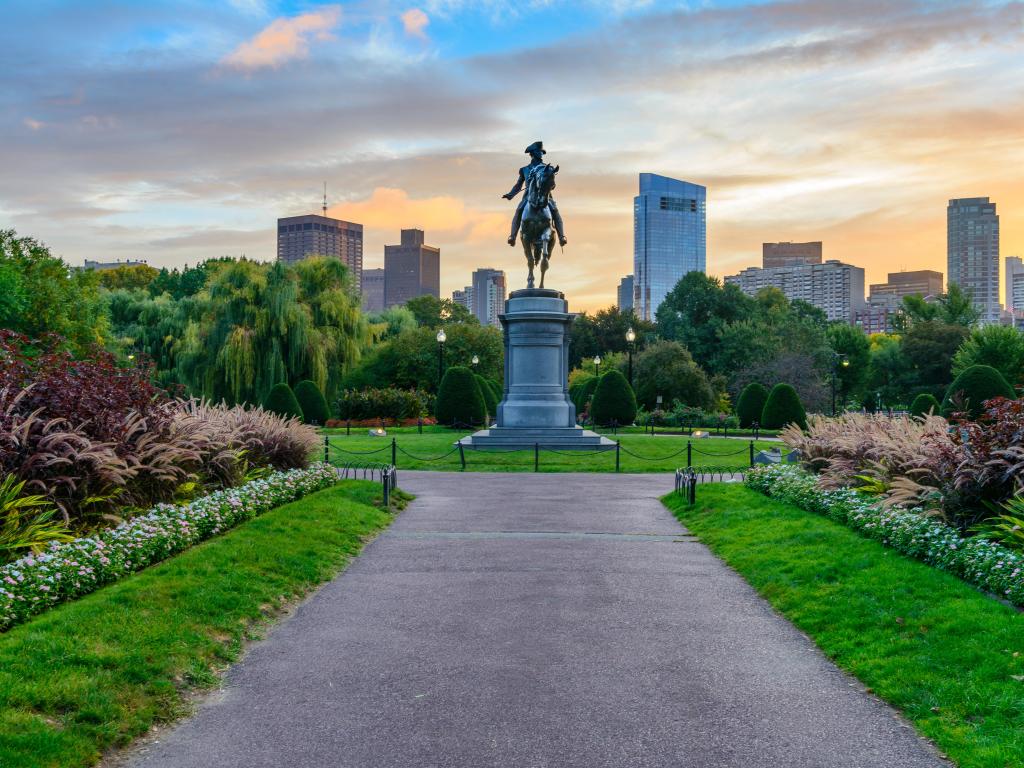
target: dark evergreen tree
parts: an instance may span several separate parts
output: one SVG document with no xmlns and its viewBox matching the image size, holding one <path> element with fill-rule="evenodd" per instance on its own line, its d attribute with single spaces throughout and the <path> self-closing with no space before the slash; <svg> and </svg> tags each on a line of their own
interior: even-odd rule
<svg viewBox="0 0 1024 768">
<path fill-rule="evenodd" d="M 637 410 L 637 405 L 635 395 L 624 375 L 618 370 L 613 370 L 601 376 L 594 392 L 591 413 L 593 420 L 596 424 L 606 426 L 614 423 L 625 426 L 634 423 Z"/>
<path fill-rule="evenodd" d="M 768 429 L 780 429 L 791 423 L 795 423 L 803 429 L 807 428 L 806 412 L 794 388 L 788 384 L 781 383 L 773 387 L 765 403 L 760 422 L 762 427 Z"/>
<path fill-rule="evenodd" d="M 300 405 L 291 387 L 286 383 L 282 382 L 271 388 L 263 405 L 264 409 L 285 418 L 292 418 L 303 419 L 303 413 Z"/>
<path fill-rule="evenodd" d="M 982 414 L 984 401 L 997 397 L 1005 397 L 1011 399 L 1016 397 L 1014 390 L 1000 372 L 988 365 L 973 365 L 964 370 L 950 385 L 946 392 L 942 405 L 942 414 L 947 417 L 957 412 L 967 412 L 971 418 L 977 418 Z"/>
<path fill-rule="evenodd" d="M 304 380 L 297 385 L 294 391 L 295 397 L 299 404 L 303 415 L 303 420 L 308 424 L 323 426 L 330 416 L 328 406 L 324 395 L 314 382 L 310 380 Z"/>
<path fill-rule="evenodd" d="M 940 404 L 933 395 L 926 393 L 921 393 L 915 397 L 910 407 L 910 415 L 919 417 L 931 414 L 939 414 L 941 411 Z"/>
<path fill-rule="evenodd" d="M 753 382 L 743 389 L 737 402 L 736 412 L 741 428 L 751 428 L 756 421 L 759 425 L 765 403 L 769 396 L 768 390 L 759 383 Z"/>
<path fill-rule="evenodd" d="M 436 401 L 435 411 L 438 423 L 443 425 L 462 424 L 482 424 L 485 419 L 486 409 L 484 400 L 475 376 L 469 368 L 462 366 L 452 366 L 445 372 Z"/>
</svg>

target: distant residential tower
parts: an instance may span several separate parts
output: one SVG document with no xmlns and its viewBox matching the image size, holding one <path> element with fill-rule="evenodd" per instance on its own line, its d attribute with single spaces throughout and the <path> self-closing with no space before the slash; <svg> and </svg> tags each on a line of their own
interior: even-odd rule
<svg viewBox="0 0 1024 768">
<path fill-rule="evenodd" d="M 504 271 L 491 268 L 481 268 L 474 271 L 472 275 L 472 288 L 470 300 L 472 312 L 483 325 L 499 325 L 498 315 L 504 311 L 504 305 L 506 294 L 506 279 Z"/>
<path fill-rule="evenodd" d="M 326 256 L 338 258 L 348 267 L 356 287 L 361 285 L 363 266 L 363 225 L 332 218 L 325 215 L 311 215 L 278 218 L 277 253 L 278 261 L 291 264 L 312 256 Z"/>
<path fill-rule="evenodd" d="M 762 243 L 762 264 L 763 268 L 790 266 L 800 264 L 822 264 L 822 241 L 800 243 L 790 242 Z"/>
<path fill-rule="evenodd" d="M 958 285 L 972 296 L 975 306 L 980 310 L 982 323 L 994 323 L 999 321 L 1000 308 L 999 301 L 999 218 L 995 204 L 986 197 L 950 199 L 947 210 L 947 259 L 948 263 L 947 280 L 949 285 Z"/>
<path fill-rule="evenodd" d="M 361 282 L 362 308 L 365 312 L 372 313 L 382 312 L 385 308 L 384 294 L 385 278 L 385 270 L 381 268 L 363 270 Z"/>
<path fill-rule="evenodd" d="M 417 229 L 402 229 L 399 245 L 385 245 L 385 307 L 404 305 L 408 300 L 423 295 L 430 295 L 440 298 L 440 249 L 424 244 L 424 231 Z"/>
<path fill-rule="evenodd" d="M 633 311 L 634 291 L 634 275 L 627 275 L 621 279 L 617 291 L 617 306 L 621 312 Z"/>
</svg>

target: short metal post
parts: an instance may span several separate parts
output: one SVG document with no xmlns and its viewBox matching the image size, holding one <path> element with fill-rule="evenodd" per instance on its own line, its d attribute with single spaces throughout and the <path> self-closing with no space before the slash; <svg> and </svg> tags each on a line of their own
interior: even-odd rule
<svg viewBox="0 0 1024 768">
<path fill-rule="evenodd" d="M 466 461 L 464 451 L 464 447 L 461 441 L 458 444 L 460 456 L 461 468 L 462 471 L 465 471 L 466 467 Z"/>
<path fill-rule="evenodd" d="M 422 435 L 423 429 L 423 424 L 422 417 L 418 417 L 418 433 Z"/>
<path fill-rule="evenodd" d="M 392 466 L 397 466 L 397 445 L 396 438 L 393 437 L 391 445 L 391 455 L 392 459 L 391 462 Z"/>
<path fill-rule="evenodd" d="M 390 503 L 389 499 L 390 495 L 390 474 L 387 470 L 382 473 L 382 485 L 384 504 L 386 510 L 390 509 Z"/>
<path fill-rule="evenodd" d="M 687 446 L 687 467 L 692 467 L 692 443 L 688 439 Z"/>
<path fill-rule="evenodd" d="M 620 472 L 620 441 L 616 441 L 615 469 L 616 473 Z"/>
<path fill-rule="evenodd" d="M 539 443 L 535 443 L 535 472 L 539 472 Z"/>
<path fill-rule="evenodd" d="M 749 445 L 749 453 L 750 467 L 754 467 L 755 445 L 753 439 Z"/>
<path fill-rule="evenodd" d="M 351 419 L 347 419 L 346 422 L 346 435 L 350 437 Z"/>
<path fill-rule="evenodd" d="M 612 425 L 613 431 L 613 435 L 617 435 L 617 430 L 618 424 L 617 419 L 613 419 Z"/>
<path fill-rule="evenodd" d="M 324 437 L 324 462 L 329 464 L 329 435 L 325 434 Z"/>
</svg>

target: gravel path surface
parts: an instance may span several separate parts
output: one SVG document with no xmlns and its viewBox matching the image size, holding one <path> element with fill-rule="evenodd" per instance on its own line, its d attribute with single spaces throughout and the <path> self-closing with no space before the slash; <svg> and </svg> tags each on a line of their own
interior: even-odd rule
<svg viewBox="0 0 1024 768">
<path fill-rule="evenodd" d="M 657 500 L 672 487 L 672 475 L 399 473 L 400 486 L 419 497 L 352 565 L 255 646 L 196 715 L 136 752 L 128 764 L 142 768 L 424 767 L 507 768 L 933 768 L 949 765 L 904 722 L 826 660 L 809 640 L 771 610 L 742 579 L 695 541 Z"/>
</svg>

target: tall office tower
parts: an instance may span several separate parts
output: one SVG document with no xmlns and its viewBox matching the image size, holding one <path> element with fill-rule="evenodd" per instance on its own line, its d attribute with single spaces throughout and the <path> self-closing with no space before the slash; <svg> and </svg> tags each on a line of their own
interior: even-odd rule
<svg viewBox="0 0 1024 768">
<path fill-rule="evenodd" d="M 1019 313 L 1024 312 L 1024 259 L 1016 256 L 1006 257 L 1005 264 L 1005 281 L 1004 285 L 1005 309 Z"/>
<path fill-rule="evenodd" d="M 621 279 L 617 291 L 617 306 L 621 312 L 633 311 L 634 287 L 634 279 L 633 275 L 627 275 Z"/>
<path fill-rule="evenodd" d="M 452 299 L 453 303 L 464 307 L 467 311 L 472 312 L 472 298 L 473 290 L 472 286 L 466 286 L 462 289 L 456 289 L 452 294 Z"/>
<path fill-rule="evenodd" d="M 947 255 L 948 261 L 947 280 L 949 285 L 958 285 L 973 297 L 974 304 L 980 310 L 982 323 L 994 323 L 999 321 L 999 219 L 995 205 L 987 197 L 950 199 L 947 210 Z"/>
<path fill-rule="evenodd" d="M 440 249 L 424 244 L 424 231 L 417 229 L 402 229 L 400 245 L 385 245 L 385 307 L 402 305 L 410 299 L 423 295 L 430 295 L 440 298 Z"/>
<path fill-rule="evenodd" d="M 481 324 L 499 326 L 498 315 L 504 311 L 504 306 L 506 290 L 506 277 L 503 271 L 490 268 L 479 268 L 472 273 L 472 281 L 471 310 Z"/>
<path fill-rule="evenodd" d="M 641 319 L 654 320 L 658 306 L 683 276 L 692 271 L 706 271 L 706 187 L 650 173 L 641 173 L 639 179 L 639 195 L 634 198 L 634 309 Z"/>
<path fill-rule="evenodd" d="M 362 309 L 366 312 L 371 313 L 382 312 L 385 308 L 385 296 L 384 292 L 385 280 L 385 270 L 381 268 L 367 269 L 362 271 L 361 287 Z"/>
<path fill-rule="evenodd" d="M 801 264 L 822 264 L 822 241 L 800 243 L 790 242 L 762 243 L 762 268 L 770 268 Z"/>
<path fill-rule="evenodd" d="M 725 277 L 725 282 L 738 285 L 744 293 L 753 296 L 766 287 L 778 287 L 791 301 L 798 299 L 805 301 L 823 310 L 830 321 L 837 320 L 853 322 L 857 311 L 864 309 L 864 269 L 832 259 L 821 264 L 798 264 L 767 269 L 755 267 L 748 268 L 735 275 Z"/>
<path fill-rule="evenodd" d="M 312 256 L 328 256 L 337 258 L 344 262 L 352 274 L 354 285 L 360 286 L 363 267 L 363 225 L 332 218 L 322 215 L 304 215 L 278 219 L 277 260 L 290 264 Z"/>
</svg>

